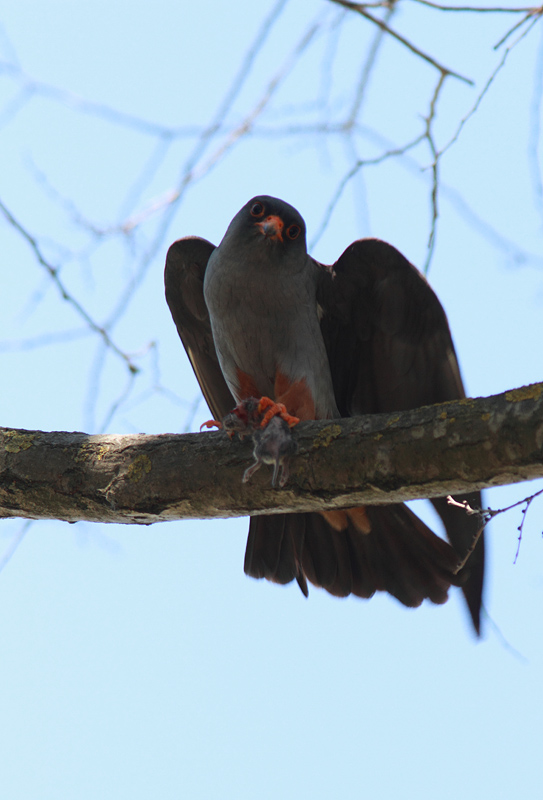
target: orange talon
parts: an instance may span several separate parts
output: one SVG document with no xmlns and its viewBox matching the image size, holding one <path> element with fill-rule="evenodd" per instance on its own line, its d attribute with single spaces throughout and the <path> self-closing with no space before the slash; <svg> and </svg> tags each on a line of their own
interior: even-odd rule
<svg viewBox="0 0 543 800">
<path fill-rule="evenodd" d="M 268 408 L 275 406 L 277 404 L 271 398 L 266 396 L 262 396 L 258 403 L 258 411 L 259 413 L 263 411 Z"/>
<path fill-rule="evenodd" d="M 221 422 L 217 420 L 211 419 L 201 424 L 200 429 L 200 433 L 204 427 L 208 429 L 214 427 L 219 428 L 217 429 L 222 430 L 223 426 Z"/>
<path fill-rule="evenodd" d="M 281 415 L 282 413 L 286 413 L 286 408 L 283 404 L 275 402 L 268 397 L 262 397 L 259 402 L 258 411 L 261 412 L 266 411 L 262 420 L 261 419 L 260 427 L 264 428 L 274 416 Z"/>
<path fill-rule="evenodd" d="M 276 416 L 282 416 L 286 411 L 286 407 L 282 404 L 275 404 L 269 406 L 260 424 L 261 429 L 262 428 L 266 427 L 272 418 Z"/>
<path fill-rule="evenodd" d="M 258 410 L 261 412 L 267 409 L 260 424 L 260 428 L 265 428 L 273 417 L 280 416 L 291 428 L 301 420 L 299 418 L 289 414 L 284 403 L 277 403 L 268 397 L 262 397 L 259 403 Z"/>
<path fill-rule="evenodd" d="M 300 422 L 300 418 L 297 417 L 289 414 L 286 411 L 280 414 L 281 418 L 288 424 L 289 428 L 291 428 L 298 424 Z"/>
</svg>

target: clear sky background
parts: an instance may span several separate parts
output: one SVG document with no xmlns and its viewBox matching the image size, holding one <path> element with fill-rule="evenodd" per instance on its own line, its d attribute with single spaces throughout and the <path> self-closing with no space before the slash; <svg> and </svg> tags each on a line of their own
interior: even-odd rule
<svg viewBox="0 0 543 800">
<path fill-rule="evenodd" d="M 390 597 L 338 600 L 314 588 L 306 601 L 295 585 L 283 588 L 246 578 L 242 572 L 247 520 L 186 521 L 148 527 L 3 521 L 0 530 L 0 797 L 14 800 L 322 798 L 407 798 L 447 800 L 538 796 L 542 781 L 543 499 L 529 508 L 515 565 L 520 508 L 497 517 L 490 527 L 484 639 L 476 643 L 458 591 L 445 606 L 407 610 Z M 317 258 L 330 263 L 355 238 L 371 234 L 390 241 L 421 267 L 425 263 L 431 222 L 431 154 L 426 140 L 402 155 L 361 169 L 345 187 L 324 229 L 327 208 L 354 162 L 404 147 L 422 133 L 439 74 L 433 66 L 388 37 L 381 43 L 358 104 L 354 99 L 377 28 L 327 2 L 116 2 L 20 1 L 4 5 L 0 17 L 0 200 L 33 238 L 68 290 L 141 370 L 131 383 L 124 361 L 90 332 L 72 302 L 64 301 L 26 240 L 0 215 L 2 315 L 0 321 L 1 425 L 34 429 L 161 433 L 197 429 L 206 411 L 163 298 L 162 272 L 167 245 L 183 234 L 199 234 L 218 244 L 236 210 L 258 192 L 280 196 L 302 211 Z M 511 50 L 477 109 L 441 160 L 439 217 L 429 277 L 449 316 L 469 394 L 488 395 L 542 379 L 543 258 L 541 174 L 536 168 L 541 117 L 542 33 L 541 23 Z M 474 82 L 473 86 L 449 76 L 439 96 L 433 130 L 438 149 L 451 140 L 522 28 L 495 51 L 493 47 L 518 20 L 518 15 L 453 14 L 402 0 L 389 24 L 423 52 Z M 486 502 L 501 508 L 541 489 L 541 481 L 487 492 Z M 263 39 L 230 106 L 225 100 L 261 30 Z M 356 107 L 356 125 L 340 133 Z M 219 123 L 204 141 L 201 132 Z"/>
</svg>

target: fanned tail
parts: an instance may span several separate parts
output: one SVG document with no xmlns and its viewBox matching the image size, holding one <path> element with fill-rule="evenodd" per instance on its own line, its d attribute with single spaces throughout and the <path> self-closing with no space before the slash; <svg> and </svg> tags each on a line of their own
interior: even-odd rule
<svg viewBox="0 0 543 800">
<path fill-rule="evenodd" d="M 346 512 L 342 514 L 343 527 L 337 530 L 319 513 L 260 516 L 251 518 L 245 561 L 245 571 L 248 575 L 284 584 L 296 579 L 305 595 L 307 591 L 307 580 L 336 596 L 353 595 L 368 599 L 377 591 L 386 591 L 408 607 L 417 607 L 426 599 L 439 605 L 447 600 L 449 585 L 460 583 L 455 574 L 459 559 L 454 549 L 436 535 L 404 504 L 367 508 L 365 514 Z M 365 531 L 369 520 L 371 531 L 361 532 L 360 517 L 365 520 Z"/>
</svg>

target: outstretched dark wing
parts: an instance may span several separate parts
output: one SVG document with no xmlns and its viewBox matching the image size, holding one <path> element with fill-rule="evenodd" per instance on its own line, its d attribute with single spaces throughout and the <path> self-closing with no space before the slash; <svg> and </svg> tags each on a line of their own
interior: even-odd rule
<svg viewBox="0 0 543 800">
<path fill-rule="evenodd" d="M 322 268 L 318 299 L 323 311 L 321 328 L 329 359 L 337 406 L 343 416 L 370 413 L 399 411 L 465 397 L 465 393 L 445 312 L 425 278 L 391 245 L 376 239 L 362 239 L 350 245 L 332 268 Z M 452 545 L 462 558 L 467 552 L 480 525 L 478 519 L 448 505 L 444 497 L 432 501 L 442 519 Z M 467 564 L 463 589 L 475 626 L 478 632 L 484 569 L 484 545 L 482 536 Z M 461 496 L 472 505 L 481 506 L 480 492 Z"/>
<path fill-rule="evenodd" d="M 416 270 L 391 246 L 370 240 L 353 244 L 337 263 L 335 280 L 324 269 L 318 298 L 324 310 L 322 329 L 330 361 L 338 405 L 343 415 L 404 409 L 464 395 L 445 315 L 433 292 Z M 292 514 L 251 517 L 244 570 L 251 576 L 286 583 L 296 578 L 303 592 L 307 594 L 306 578 L 335 595 L 369 597 L 377 590 L 388 591 L 406 605 L 417 606 L 427 597 L 437 603 L 445 602 L 457 557 L 405 505 L 396 505 L 366 509 L 371 533 L 363 533 L 349 516 L 346 528 L 338 532 L 321 514 Z M 166 297 L 179 334 L 210 409 L 216 418 L 221 418 L 236 405 L 219 367 L 203 292 L 205 270 L 214 245 L 197 237 L 188 237 L 175 242 L 168 251 L 165 273 Z M 445 500 L 434 501 L 446 525 L 448 536 L 458 552 L 463 554 L 473 535 L 473 520 L 447 506 Z M 478 632 L 483 568 L 483 551 L 481 543 L 467 565 L 472 572 L 464 589 L 475 626 Z M 473 504 L 477 494 L 467 496 Z"/>
<path fill-rule="evenodd" d="M 213 340 L 210 320 L 203 293 L 203 284 L 206 266 L 214 247 L 209 241 L 198 237 L 185 237 L 173 243 L 168 250 L 164 275 L 166 299 L 179 334 L 207 403 L 215 419 L 221 419 L 235 406 L 235 402 L 222 375 Z"/>
</svg>

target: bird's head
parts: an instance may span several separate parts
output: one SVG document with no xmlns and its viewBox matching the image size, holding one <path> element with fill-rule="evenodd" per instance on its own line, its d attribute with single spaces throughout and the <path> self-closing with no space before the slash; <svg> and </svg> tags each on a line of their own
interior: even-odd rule
<svg viewBox="0 0 543 800">
<path fill-rule="evenodd" d="M 280 199 L 264 195 L 254 197 L 239 211 L 232 221 L 225 235 L 225 240 L 238 245 L 243 245 L 272 258 L 299 258 L 306 255 L 306 229 L 304 220 L 296 209 Z"/>
</svg>

